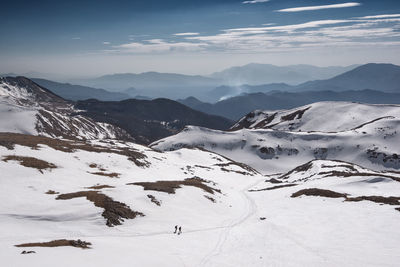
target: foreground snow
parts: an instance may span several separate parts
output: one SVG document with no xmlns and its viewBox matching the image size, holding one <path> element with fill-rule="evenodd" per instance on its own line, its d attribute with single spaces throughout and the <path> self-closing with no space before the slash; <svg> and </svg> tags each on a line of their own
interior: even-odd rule
<svg viewBox="0 0 400 267">
<path fill-rule="evenodd" d="M 397 249 L 400 245 L 400 232 L 398 228 L 400 212 L 394 209 L 399 206 L 381 205 L 369 201 L 345 202 L 343 198 L 307 197 L 291 198 L 293 193 L 306 188 L 328 189 L 356 197 L 364 195 L 399 196 L 400 182 L 385 176 L 400 178 L 400 174 L 389 172 L 381 173 L 347 163 L 332 161 L 315 161 L 286 174 L 265 177 L 247 167 L 210 152 L 193 149 L 181 149 L 177 151 L 160 153 L 141 146 L 128 143 L 93 141 L 92 145 L 114 150 L 127 149 L 139 157 L 135 163 L 125 155 L 112 152 L 94 152 L 87 148 L 70 152 L 55 149 L 41 143 L 37 150 L 20 144 L 13 148 L 0 146 L 0 168 L 2 172 L 0 183 L 0 256 L 6 266 L 81 266 L 83 262 L 88 266 L 306 266 L 396 266 L 400 259 Z M 83 191 L 96 184 L 114 186 L 96 190 L 118 201 L 125 203 L 133 210 L 141 212 L 146 216 L 125 220 L 122 225 L 107 228 L 101 210 L 83 197 L 66 200 L 55 200 L 61 194 Z M 157 191 L 145 191 L 142 186 L 126 184 L 136 182 L 174 181 L 198 177 L 211 182 L 206 184 L 222 192 L 213 194 L 192 186 L 183 186 L 177 189 L 175 195 Z M 13 245 L 31 242 L 44 242 L 61 238 L 85 240 L 92 243 L 92 249 L 83 249 L 71 247 L 45 248 L 18 248 Z M 54 164 L 56 168 L 41 170 L 25 167 L 15 160 L 3 161 L 8 156 L 33 157 Z M 327 176 L 326 171 L 340 171 L 346 174 L 351 173 L 350 177 Z M 172 233 L 176 224 L 183 226 L 183 234 L 178 236 Z M 118 178 L 91 174 L 95 172 L 118 173 Z M 295 182 L 295 186 L 267 190 L 262 189 Z M 148 193 L 162 202 L 160 207 L 149 200 Z M 21 255 L 21 250 L 35 250 L 35 254 Z M 279 179 L 284 183 L 274 184 L 264 180 Z M 215 204 L 204 196 L 215 198 Z M 52 189 L 57 194 L 44 194 Z M 361 176 L 363 172 L 371 176 Z"/>
</svg>

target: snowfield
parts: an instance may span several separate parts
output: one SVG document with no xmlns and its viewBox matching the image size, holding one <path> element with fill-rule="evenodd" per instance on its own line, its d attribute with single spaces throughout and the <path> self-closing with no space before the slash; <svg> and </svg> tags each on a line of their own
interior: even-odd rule
<svg viewBox="0 0 400 267">
<path fill-rule="evenodd" d="M 211 152 L 186 148 L 175 151 L 161 153 L 139 145 L 114 141 L 92 141 L 88 143 L 58 140 L 4 133 L 0 138 L 0 168 L 2 172 L 0 192 L 0 258 L 11 266 L 78 266 L 83 262 L 88 266 L 231 266 L 396 266 L 400 259 L 397 249 L 400 244 L 400 232 L 398 228 L 400 212 L 396 210 L 400 205 L 379 204 L 372 201 L 349 202 L 342 198 L 314 196 L 290 197 L 293 193 L 309 188 L 327 189 L 353 197 L 366 196 L 397 196 L 400 189 L 400 174 L 395 172 L 377 172 L 349 163 L 325 160 L 313 161 L 285 174 L 265 176 L 246 166 L 229 160 Z M 84 191 L 96 191 L 126 205 L 131 209 L 145 215 L 121 221 L 121 225 L 107 226 L 103 208 L 97 207 L 85 197 L 62 199 L 63 195 Z M 200 178 L 205 188 L 187 185 L 175 188 L 175 194 L 154 190 L 144 190 L 143 186 L 131 183 L 166 181 L 181 181 L 195 177 Z M 92 244 L 90 249 L 70 247 L 14 247 L 19 244 L 35 242 L 47 242 L 60 239 L 83 240 Z M 44 169 L 32 160 L 25 163 L 20 157 L 31 157 L 48 163 Z M 173 234 L 175 224 L 183 227 L 183 233 L 179 235 Z M 31 250 L 37 253 L 21 255 L 22 250 Z M 156 204 L 146 195 L 151 195 L 162 204 Z M 89 188 L 98 185 L 98 190 Z M 278 185 L 283 187 L 267 189 Z M 117 176 L 104 176 L 113 173 Z"/>
</svg>

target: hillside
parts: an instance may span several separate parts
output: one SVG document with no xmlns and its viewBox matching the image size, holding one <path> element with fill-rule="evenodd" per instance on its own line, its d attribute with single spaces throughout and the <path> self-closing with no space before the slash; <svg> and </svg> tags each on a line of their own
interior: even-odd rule
<svg viewBox="0 0 400 267">
<path fill-rule="evenodd" d="M 194 110 L 174 101 L 166 99 L 144 100 L 130 99 L 118 102 L 106 102 L 94 100 L 78 101 L 75 106 L 78 109 L 82 110 L 79 114 L 87 116 L 99 122 L 113 124 L 127 131 L 138 142 L 144 144 L 148 144 L 154 141 L 174 134 L 180 131 L 187 125 L 194 125 L 223 130 L 229 128 L 234 122 L 222 117 L 207 114 Z"/>
<path fill-rule="evenodd" d="M 8 77 L 4 78 L 0 78 L 0 116 L 5 119 L 0 120 L 0 132 L 11 132 L 54 137 L 62 137 L 72 139 L 114 138 L 131 139 L 131 137 L 123 130 L 108 124 L 102 123 L 97 123 L 87 117 L 72 115 L 78 111 L 74 109 L 72 103 L 67 101 L 28 79 L 23 77 Z"/>
<path fill-rule="evenodd" d="M 398 105 L 369 105 L 352 103 L 332 102 L 321 102 L 286 111 L 280 111 L 274 116 L 274 112 L 255 112 L 242 119 L 233 129 L 241 129 L 234 131 L 219 131 L 196 127 L 188 127 L 176 135 L 154 142 L 151 147 L 163 150 L 174 150 L 184 147 L 200 147 L 224 155 L 237 161 L 245 163 L 264 173 L 283 172 L 312 159 L 336 159 L 348 161 L 378 170 L 387 168 L 400 169 L 400 161 L 397 143 L 400 142 L 400 109 Z"/>
</svg>

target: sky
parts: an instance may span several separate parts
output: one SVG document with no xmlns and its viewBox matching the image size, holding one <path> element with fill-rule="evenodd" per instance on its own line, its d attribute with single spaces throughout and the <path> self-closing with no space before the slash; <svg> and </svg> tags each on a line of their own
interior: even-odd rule
<svg viewBox="0 0 400 267">
<path fill-rule="evenodd" d="M 228 0 L 118 0 L 64 1 L 58 0 L 14 1 L 2 0 L 0 7 L 0 73 L 11 73 L 42 72 L 74 77 L 95 76 L 114 73 L 137 73 L 149 71 L 170 72 L 189 74 L 208 74 L 228 67 L 250 63 L 262 63 L 279 65 L 306 64 L 321 66 L 361 64 L 371 62 L 382 62 L 400 64 L 400 0 L 394 0 L 250 0 L 246 1 Z"/>
</svg>

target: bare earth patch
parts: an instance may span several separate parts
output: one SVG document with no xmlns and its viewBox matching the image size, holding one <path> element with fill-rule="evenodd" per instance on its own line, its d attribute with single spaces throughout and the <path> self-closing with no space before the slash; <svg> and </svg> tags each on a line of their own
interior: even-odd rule
<svg viewBox="0 0 400 267">
<path fill-rule="evenodd" d="M 32 157 L 9 155 L 10 156 L 5 156 L 3 159 L 4 162 L 13 161 L 17 161 L 23 166 L 31 168 L 35 168 L 41 172 L 42 174 L 44 169 L 52 169 L 57 168 L 57 166 L 53 164 L 46 161 L 42 160 Z"/>
<path fill-rule="evenodd" d="M 318 196 L 332 198 L 339 198 L 343 197 L 345 200 L 343 201 L 354 202 L 365 201 L 369 201 L 374 202 L 379 204 L 394 205 L 400 205 L 400 197 L 395 197 L 391 196 L 387 197 L 379 196 L 365 196 L 351 197 L 347 196 L 350 194 L 340 193 L 329 190 L 315 188 L 311 188 L 309 189 L 304 189 L 294 193 L 291 196 L 292 198 L 297 197 L 304 195 L 309 196 Z M 396 210 L 400 211 L 400 208 L 396 208 Z"/>
<path fill-rule="evenodd" d="M 292 194 L 291 197 L 293 198 L 298 197 L 303 195 L 310 196 L 318 196 L 332 198 L 346 198 L 347 196 L 347 194 L 339 193 L 334 191 L 322 189 L 315 188 L 311 188 L 309 189 L 303 189 Z"/>
<path fill-rule="evenodd" d="M 75 198 L 84 197 L 88 200 L 92 202 L 96 206 L 104 209 L 102 215 L 106 220 L 106 225 L 110 227 L 117 225 L 121 225 L 124 219 L 133 219 L 139 216 L 144 216 L 143 213 L 131 210 L 130 207 L 123 203 L 116 201 L 104 194 L 100 193 L 97 191 L 82 191 L 60 195 L 55 199 L 60 200 L 67 200 Z"/>
<path fill-rule="evenodd" d="M 47 194 L 54 195 L 54 194 L 58 194 L 60 193 L 53 190 L 49 190 L 45 193 Z"/>
<path fill-rule="evenodd" d="M 93 185 L 95 186 L 87 187 L 85 188 L 88 189 L 95 189 L 97 190 L 107 188 L 115 188 L 114 186 L 106 185 Z"/>
<path fill-rule="evenodd" d="M 284 185 L 279 185 L 266 188 L 260 189 L 247 190 L 250 192 L 266 191 L 272 190 L 288 187 L 296 186 L 298 184 L 282 184 Z"/>
<path fill-rule="evenodd" d="M 143 182 L 129 183 L 126 185 L 137 185 L 141 186 L 146 190 L 157 191 L 164 192 L 170 194 L 175 194 L 176 189 L 181 188 L 181 186 L 191 186 L 199 188 L 203 190 L 208 193 L 212 194 L 216 193 L 214 192 L 220 193 L 222 192 L 218 189 L 213 188 L 206 184 L 211 182 L 207 181 L 198 177 L 194 177 L 192 178 L 188 178 L 184 180 L 161 181 L 151 182 Z"/>
<path fill-rule="evenodd" d="M 214 203 L 216 203 L 216 200 L 212 197 L 205 195 L 204 196 L 204 197 Z"/>
<path fill-rule="evenodd" d="M 377 203 L 385 204 L 390 205 L 400 205 L 400 197 L 396 197 L 390 196 L 391 197 L 373 196 L 358 196 L 360 197 L 355 197 L 351 198 L 349 197 L 344 200 L 347 201 L 355 202 L 364 201 L 371 201 Z"/>
<path fill-rule="evenodd" d="M 113 173 L 115 172 L 110 173 L 102 172 L 88 172 L 91 174 L 103 176 L 106 176 L 112 178 L 119 178 L 119 175 L 121 174 L 117 173 Z"/>
<path fill-rule="evenodd" d="M 158 199 L 154 196 L 149 194 L 147 196 L 151 201 L 152 202 L 158 206 L 161 206 L 161 201 L 157 200 Z"/>
<path fill-rule="evenodd" d="M 14 246 L 19 247 L 55 247 L 68 246 L 85 249 L 91 248 L 88 246 L 93 245 L 89 242 L 79 240 L 81 239 L 76 240 L 58 239 L 60 240 L 55 240 L 47 242 L 27 243 L 16 245 Z"/>
</svg>

